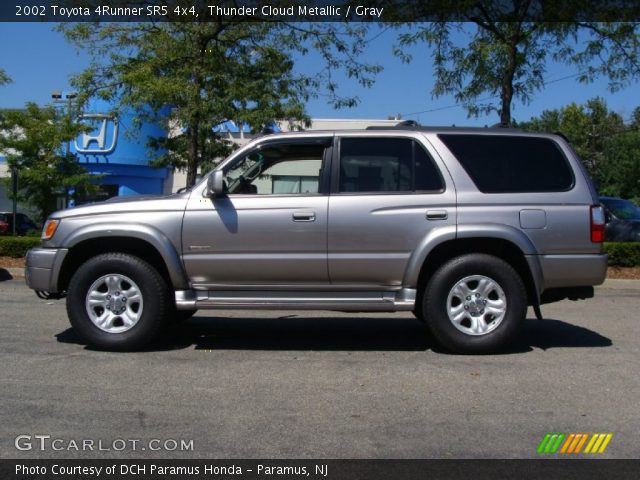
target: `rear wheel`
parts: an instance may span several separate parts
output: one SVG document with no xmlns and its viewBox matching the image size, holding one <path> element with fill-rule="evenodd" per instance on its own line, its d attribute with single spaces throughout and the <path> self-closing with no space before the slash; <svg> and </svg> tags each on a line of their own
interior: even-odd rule
<svg viewBox="0 0 640 480">
<path fill-rule="evenodd" d="M 470 254 L 457 257 L 447 262 L 436 271 L 427 284 L 423 299 L 423 311 L 429 328 L 438 341 L 447 348 L 455 352 L 468 354 L 493 352 L 504 348 L 513 340 L 521 328 L 526 316 L 527 304 L 525 287 L 518 273 L 507 263 L 501 259 L 487 254 Z"/>
<path fill-rule="evenodd" d="M 67 299 L 67 310 L 70 321 L 75 331 L 89 344 L 99 348 L 111 350 L 132 350 L 139 349 L 149 344 L 157 337 L 165 323 L 171 306 L 168 285 L 155 268 L 140 258 L 128 254 L 118 253 L 107 253 L 95 257 L 81 265 L 72 277 L 69 285 Z"/>
</svg>

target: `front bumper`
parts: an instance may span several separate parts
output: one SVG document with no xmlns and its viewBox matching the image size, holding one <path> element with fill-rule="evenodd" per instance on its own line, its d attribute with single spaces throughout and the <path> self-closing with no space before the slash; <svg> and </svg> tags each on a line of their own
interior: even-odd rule
<svg viewBox="0 0 640 480">
<path fill-rule="evenodd" d="M 58 290 L 58 284 L 59 276 L 64 259 L 69 249 L 34 248 L 27 251 L 25 266 L 25 280 L 28 287 L 37 291 L 43 291 L 53 293 L 60 293 Z"/>
</svg>

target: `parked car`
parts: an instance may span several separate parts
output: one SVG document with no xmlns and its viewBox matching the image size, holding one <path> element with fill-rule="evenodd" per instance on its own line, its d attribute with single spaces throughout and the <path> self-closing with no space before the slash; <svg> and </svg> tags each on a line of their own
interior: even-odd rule
<svg viewBox="0 0 640 480">
<path fill-rule="evenodd" d="M 43 228 L 42 247 L 29 250 L 26 261 L 26 284 L 46 297 L 65 296 L 71 325 L 86 342 L 100 348 L 120 350 L 139 349 L 154 339 L 170 319 L 190 317 L 197 309 L 294 309 L 385 312 L 410 311 L 427 324 L 432 336 L 448 349 L 463 353 L 486 353 L 509 346 L 523 326 L 529 304 L 541 319 L 540 305 L 554 300 L 590 298 L 607 273 L 607 257 L 602 251 L 604 212 L 591 181 L 569 144 L 561 136 L 504 129 L 428 128 L 403 124 L 393 128 L 372 128 L 360 131 L 312 131 L 261 136 L 234 153 L 188 191 L 164 197 L 98 203 L 52 213 Z"/>
<path fill-rule="evenodd" d="M 40 228 L 26 215 L 22 213 L 16 213 L 16 233 L 19 235 L 23 235 L 31 233 L 38 233 Z M 6 222 L 8 227 L 6 232 L 2 232 L 2 228 L 0 225 L 0 233 L 12 234 L 13 230 L 13 212 L 0 212 L 0 222 Z"/>
<path fill-rule="evenodd" d="M 11 232 L 9 225 L 8 219 L 6 219 L 5 214 L 0 213 L 0 234 L 7 234 Z"/>
<path fill-rule="evenodd" d="M 619 198 L 611 197 L 600 197 L 600 201 L 605 208 L 605 217 L 606 221 L 605 232 L 605 241 L 640 241 L 640 208 L 631 201 Z"/>
</svg>

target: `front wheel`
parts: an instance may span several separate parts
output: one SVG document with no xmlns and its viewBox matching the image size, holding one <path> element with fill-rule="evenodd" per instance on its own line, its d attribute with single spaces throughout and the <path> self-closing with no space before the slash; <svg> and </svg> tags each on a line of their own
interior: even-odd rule
<svg viewBox="0 0 640 480">
<path fill-rule="evenodd" d="M 81 265 L 72 277 L 68 288 L 67 303 L 67 311 L 71 324 L 80 337 L 92 346 L 109 350 L 135 350 L 144 347 L 157 337 L 165 323 L 171 306 L 168 287 L 164 279 L 155 268 L 140 258 L 125 253 L 107 253 L 96 256 Z"/>
<path fill-rule="evenodd" d="M 457 257 L 447 262 L 436 271 L 427 284 L 423 298 L 423 309 L 429 329 L 441 344 L 452 351 L 467 354 L 488 353 L 505 348 L 515 337 L 521 328 L 526 317 L 527 306 L 526 291 L 522 280 L 516 271 L 502 259 L 486 254 L 469 254 Z"/>
</svg>

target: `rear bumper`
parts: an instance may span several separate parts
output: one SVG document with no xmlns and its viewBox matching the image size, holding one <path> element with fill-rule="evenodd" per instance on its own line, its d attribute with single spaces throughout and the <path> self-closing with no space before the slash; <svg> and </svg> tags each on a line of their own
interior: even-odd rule
<svg viewBox="0 0 640 480">
<path fill-rule="evenodd" d="M 27 252 L 25 266 L 25 280 L 28 287 L 37 291 L 43 291 L 53 293 L 58 293 L 58 280 L 61 267 L 68 250 L 64 249 L 33 248 Z"/>
<path fill-rule="evenodd" d="M 541 269 L 543 290 L 562 287 L 574 287 L 599 285 L 603 283 L 606 277 L 608 256 L 605 254 L 580 254 L 576 255 L 541 255 L 538 257 Z"/>
</svg>

